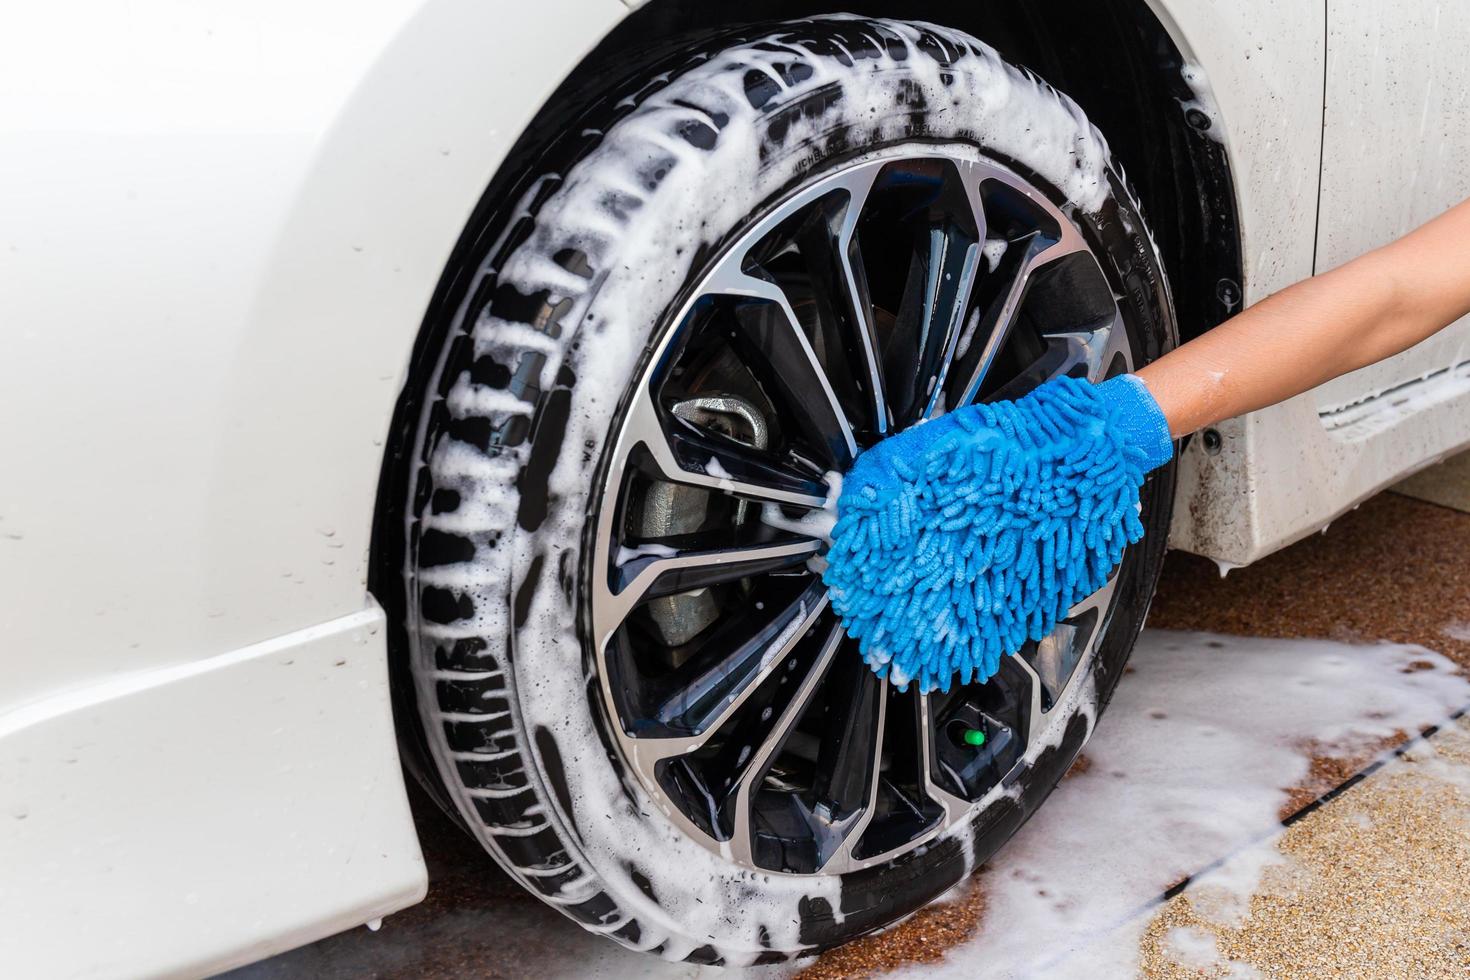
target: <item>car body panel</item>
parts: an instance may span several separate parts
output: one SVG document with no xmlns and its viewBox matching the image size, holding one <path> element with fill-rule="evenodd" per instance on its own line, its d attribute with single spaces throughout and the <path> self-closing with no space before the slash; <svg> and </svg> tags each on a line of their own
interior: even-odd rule
<svg viewBox="0 0 1470 980">
<path fill-rule="evenodd" d="M 387 704 L 386 665 L 382 655 L 383 613 L 374 607 L 319 626 L 211 658 L 133 675 L 38 702 L 0 718 L 4 763 L 0 768 L 0 868 L 0 962 L 12 977 L 201 976 L 382 916 L 423 898 L 426 874 L 408 807 Z"/>
<path fill-rule="evenodd" d="M 64 8 L 49 9 L 2 60 L 7 100 L 0 194 L 0 304 L 7 328 L 0 340 L 0 387 L 12 418 L 32 413 L 38 423 L 0 429 L 0 458 L 20 461 L 0 487 L 0 589 L 7 598 L 6 643 L 31 655 L 8 666 L 0 710 L 111 674 L 205 657 L 357 611 L 364 603 L 368 539 L 384 440 L 414 339 L 450 252 L 499 161 L 566 70 L 625 10 L 619 2 L 554 1 L 515 15 L 464 0 L 400 1 L 371 4 L 147 4 L 124 8 L 89 2 L 92 30 L 71 37 Z M 546 19 L 562 21 L 557 60 L 537 54 Z"/>
<path fill-rule="evenodd" d="M 1470 63 L 1470 6 L 1413 0 L 1390 5 L 1366 0 L 1333 0 L 1318 242 L 1316 268 L 1322 272 L 1400 237 L 1470 195 Z M 1468 318 L 1405 353 L 1324 384 L 1315 391 L 1319 412 L 1332 413 L 1470 358 L 1470 322 Z"/>
<path fill-rule="evenodd" d="M 1421 0 L 1386 5 L 1358 0 L 1330 0 L 1325 113 L 1317 99 L 1322 87 L 1301 76 L 1293 125 L 1323 145 L 1319 218 L 1297 209 L 1263 211 L 1247 203 L 1282 144 L 1270 139 L 1241 146 L 1235 113 L 1225 112 L 1241 198 L 1246 260 L 1245 298 L 1251 303 L 1314 271 L 1325 271 L 1408 231 L 1470 195 L 1470 133 L 1462 124 L 1470 105 L 1470 68 L 1460 55 L 1470 38 L 1470 8 Z M 1203 439 L 1194 439 L 1183 453 L 1171 545 L 1214 558 L 1225 567 L 1247 564 L 1328 525 L 1337 515 L 1416 470 L 1470 444 L 1470 328 L 1464 320 L 1403 354 L 1340 378 L 1287 402 L 1218 425 L 1218 453 L 1211 453 Z M 1299 241 L 1285 277 L 1250 229 L 1264 224 L 1293 225 L 1298 239 L 1315 230 L 1316 244 L 1305 267 Z M 1272 4 L 1269 21 L 1251 5 L 1241 5 L 1233 15 L 1274 27 L 1281 7 Z M 1206 58 L 1220 100 L 1231 96 Z M 1290 171 L 1300 164 L 1284 154 L 1279 163 Z M 1325 128 L 1308 117 L 1322 112 Z"/>
<path fill-rule="evenodd" d="M 553 0 L 530 7 L 456 0 L 79 4 L 28 7 L 25 28 L 0 37 L 0 393 L 8 422 L 0 430 L 0 594 L 5 595 L 0 663 L 0 838 L 7 850 L 0 930 L 11 945 L 0 962 L 46 963 L 28 975 L 196 973 L 247 946 L 258 956 L 412 903 L 425 883 L 393 745 L 383 629 L 352 641 L 347 668 L 324 670 L 247 665 L 213 669 L 273 641 L 364 615 L 370 531 L 384 442 L 414 340 L 451 250 L 504 155 L 566 72 L 627 10 L 618 0 Z M 74 765 L 39 752 L 66 733 L 97 732 Z M 140 934 L 136 910 L 179 910 L 179 934 Z M 29 907 L 56 912 L 84 941 L 59 942 L 57 928 L 30 928 Z M 283 732 L 312 776 L 310 798 L 297 778 L 269 768 L 287 765 Z M 240 721 L 233 732 L 207 728 L 207 713 Z M 168 780 L 208 772 L 187 794 Z M 209 751 L 230 749 L 219 771 L 204 768 Z M 222 855 L 205 862 L 203 826 Z M 91 861 L 69 859 L 62 833 Z M 101 888 L 97 875 L 112 867 L 117 885 Z"/>
</svg>

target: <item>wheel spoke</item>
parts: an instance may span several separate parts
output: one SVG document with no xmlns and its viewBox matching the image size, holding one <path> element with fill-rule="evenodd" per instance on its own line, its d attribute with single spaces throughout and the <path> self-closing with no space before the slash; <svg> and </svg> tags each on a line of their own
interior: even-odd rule
<svg viewBox="0 0 1470 980">
<path fill-rule="evenodd" d="M 870 753 L 864 757 L 854 750 L 849 764 L 861 766 L 866 775 L 866 781 L 855 789 L 866 788 L 866 794 L 862 800 L 862 807 L 855 821 L 845 829 L 840 845 L 826 863 L 832 863 L 834 858 L 850 863 L 854 861 L 854 851 L 877 814 L 880 783 L 882 776 L 882 759 L 887 728 L 887 707 L 889 700 L 886 684 L 874 677 L 878 703 L 876 719 L 872 722 Z M 863 671 L 871 677 L 871 671 Z"/>
<path fill-rule="evenodd" d="M 986 309 L 976 311 L 965 327 L 959 346 L 968 354 L 974 350 L 975 342 L 984 340 L 976 355 L 962 357 L 969 370 L 963 376 L 963 387 L 957 387 L 955 399 L 947 406 L 951 408 L 974 401 L 997 358 L 1009 339 L 1036 272 L 1070 255 L 1087 251 L 1086 243 L 1069 223 L 1064 223 L 1059 239 L 1037 230 L 1008 245 L 1008 250 L 1021 249 L 1019 265 L 1007 288 L 995 296 Z"/>
<path fill-rule="evenodd" d="M 1130 373 L 1134 366 L 1125 323 L 1121 311 L 1115 309 L 1113 316 L 1106 325 L 1093 332 L 1088 340 L 1087 377 L 1096 383 L 1118 373 Z M 1121 357 L 1121 371 L 1114 371 L 1114 363 Z"/>
<path fill-rule="evenodd" d="M 945 323 L 942 350 L 939 354 L 937 367 L 931 377 L 929 395 L 922 417 L 931 418 L 945 410 L 945 383 L 953 362 L 958 341 L 979 265 L 981 254 L 978 244 L 970 244 L 965 251 L 960 270 L 952 290 L 946 289 L 942 304 L 947 304 L 947 312 L 942 316 Z"/>
<path fill-rule="evenodd" d="M 960 166 L 961 180 L 971 216 L 975 224 L 977 233 L 976 238 L 977 243 L 983 246 L 987 240 L 989 232 L 989 223 L 980 189 L 980 184 L 987 174 L 987 169 L 973 164 L 967 163 Z"/>
<path fill-rule="evenodd" d="M 935 225 L 929 228 L 924 243 L 917 245 L 911 258 L 907 284 L 883 353 L 883 365 L 895 427 L 902 427 L 933 413 L 942 393 L 942 381 L 952 360 L 980 256 L 979 247 L 954 225 Z"/>
<path fill-rule="evenodd" d="M 809 507 L 823 507 L 828 487 L 826 483 L 807 476 L 727 437 L 707 433 L 685 420 L 679 419 L 672 422 L 666 436 L 674 455 L 680 462 L 676 472 L 663 474 L 676 482 L 690 482 L 766 503 L 786 503 Z"/>
<path fill-rule="evenodd" d="M 1111 605 L 1118 582 L 1117 568 L 1102 587 L 1075 605 L 1069 610 L 1064 622 L 1073 623 L 1086 618 L 1091 612 L 1096 611 L 1096 623 L 1091 630 L 1091 635 L 1082 638 L 1085 644 L 1097 638 L 1096 634 L 1103 624 L 1106 613 Z"/>
<path fill-rule="evenodd" d="M 1100 637 L 1118 580 L 1115 573 L 1105 585 L 1075 605 L 1051 633 L 1017 657 L 1017 661 L 1031 676 L 1033 691 L 1033 732 L 1038 730 L 1040 715 L 1047 713 L 1064 700 L 1064 693 L 1070 685 L 1083 658 Z"/>
<path fill-rule="evenodd" d="M 1122 371 L 1130 370 L 1132 365 L 1121 315 L 1116 313 L 1107 323 L 1092 330 L 1051 333 L 1045 336 L 1047 349 L 1020 374 L 995 391 L 990 397 L 996 400 L 1015 400 L 1046 381 L 1063 376 L 1084 376 L 1090 380 L 1100 381 L 1108 377 L 1115 358 L 1121 356 Z"/>
<path fill-rule="evenodd" d="M 853 312 L 873 400 L 874 431 L 880 437 L 888 432 L 891 424 L 883 374 L 879 359 L 879 344 L 873 320 L 872 300 L 857 235 L 858 221 L 877 172 L 870 169 L 854 172 L 842 185 L 848 192 L 849 198 L 837 236 L 836 248 L 843 273 L 848 302 Z"/>
<path fill-rule="evenodd" d="M 971 808 L 970 802 L 950 792 L 935 781 L 934 776 L 936 762 L 934 749 L 935 723 L 932 703 L 929 694 L 920 694 L 919 713 L 921 727 L 920 740 L 924 789 L 929 798 L 940 805 L 945 810 L 947 822 L 958 819 Z"/>
<path fill-rule="evenodd" d="M 942 361 L 923 413 L 924 418 L 933 418 L 947 411 L 947 382 L 954 365 L 961 336 L 965 333 L 967 312 L 969 312 L 982 257 L 982 247 L 986 240 L 989 226 L 980 192 L 977 168 L 969 164 L 960 166 L 960 175 L 970 215 L 975 225 L 974 243 L 969 246 L 965 254 L 961 278 L 957 285 L 947 325 L 947 334 Z"/>
<path fill-rule="evenodd" d="M 872 817 L 875 808 L 887 705 L 885 683 L 854 655 L 838 665 L 827 684 L 835 686 L 828 702 L 829 714 L 835 703 L 839 717 L 825 719 L 813 788 L 814 805 L 807 817 L 817 841 L 817 867 L 824 868 L 840 851 L 850 850 Z"/>
<path fill-rule="evenodd" d="M 625 430 L 630 438 L 645 446 L 661 476 L 668 481 L 719 491 L 760 502 L 819 508 L 825 504 L 828 489 L 825 485 L 731 439 L 705 432 L 686 420 L 676 417 L 670 419 L 666 428 L 646 391 L 630 407 Z"/>
<path fill-rule="evenodd" d="M 644 737 L 635 741 L 634 748 L 639 762 L 651 766 L 662 760 L 689 754 L 704 746 L 711 736 L 733 718 L 751 695 L 774 672 L 830 604 L 825 589 L 818 583 L 782 613 L 729 655 L 702 672 L 667 699 L 657 712 L 659 720 L 666 723 L 692 717 L 695 734 L 684 737 Z"/>
<path fill-rule="evenodd" d="M 739 579 L 750 575 L 802 565 L 820 550 L 822 542 L 812 539 L 799 539 L 774 543 L 670 555 L 636 551 L 616 568 L 617 587 L 604 591 L 594 609 L 598 638 L 604 642 L 638 604 L 645 600 Z"/>
<path fill-rule="evenodd" d="M 732 264 L 715 275 L 706 287 L 706 294 L 748 297 L 764 301 L 756 307 L 747 307 L 739 318 L 740 325 L 754 349 L 760 351 L 770 369 L 766 380 L 781 388 L 800 417 L 792 421 L 809 423 L 839 467 L 845 469 L 856 456 L 857 446 L 852 427 L 815 352 L 785 294 L 777 284 L 742 273 Z"/>
<path fill-rule="evenodd" d="M 1029 680 L 1030 702 L 1026 738 L 1026 752 L 1030 750 L 1043 736 L 1047 726 L 1043 706 L 1043 694 L 1042 681 L 1037 671 L 1024 656 L 1016 655 L 1012 657 L 1015 664 L 1027 675 Z"/>
<path fill-rule="evenodd" d="M 753 835 L 751 811 L 757 784 L 789 737 L 830 669 L 836 653 L 842 646 L 845 635 L 839 623 L 834 622 L 815 663 L 795 693 L 782 710 L 760 746 L 753 753 L 748 765 L 739 777 L 735 792 L 734 815 L 734 832 L 727 846 L 732 858 L 747 865 L 753 865 Z"/>
</svg>

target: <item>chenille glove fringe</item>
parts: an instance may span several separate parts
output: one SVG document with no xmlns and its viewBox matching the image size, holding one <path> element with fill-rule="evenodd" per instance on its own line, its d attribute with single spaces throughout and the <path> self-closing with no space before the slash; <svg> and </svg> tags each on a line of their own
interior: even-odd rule
<svg viewBox="0 0 1470 980">
<path fill-rule="evenodd" d="M 1001 658 L 1047 636 L 1074 605 L 1103 586 L 1127 546 L 1143 537 L 1138 498 L 1147 472 L 1173 456 L 1166 422 L 1144 385 L 1131 375 L 1097 385 L 1068 377 L 1052 380 L 1017 401 L 967 406 L 882 441 L 861 455 L 845 479 L 824 576 L 834 608 L 870 666 L 901 689 L 916 680 L 922 692 L 947 691 L 956 676 L 962 683 L 981 682 L 997 673 Z"/>
</svg>

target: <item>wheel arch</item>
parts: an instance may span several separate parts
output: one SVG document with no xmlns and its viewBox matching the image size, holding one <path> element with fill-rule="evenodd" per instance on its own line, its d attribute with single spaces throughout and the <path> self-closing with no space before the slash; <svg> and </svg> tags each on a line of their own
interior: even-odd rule
<svg viewBox="0 0 1470 980">
<path fill-rule="evenodd" d="M 908 3 L 764 0 L 700 5 L 651 0 L 624 17 L 571 69 L 534 117 L 541 123 L 521 133 L 489 182 L 445 268 L 416 341 L 408 377 L 420 376 L 453 307 L 463 300 L 463 284 L 489 240 L 508 225 L 507 214 L 528 190 L 523 178 L 555 129 L 567 129 L 580 112 L 618 83 L 675 53 L 691 39 L 803 16 L 839 12 L 931 21 L 967 31 L 994 46 L 1008 60 L 1031 69 L 1074 99 L 1104 133 L 1137 192 L 1160 248 L 1185 341 L 1219 323 L 1238 308 L 1242 265 L 1235 184 L 1225 142 L 1186 121 L 1185 103 L 1196 97 L 1180 71 L 1189 62 L 1175 38 L 1143 0 L 1110 0 L 1101 4 L 1064 0 L 1040 14 L 1026 4 L 981 9 L 947 0 L 918 0 Z M 395 411 L 378 494 L 368 586 L 389 613 L 391 635 L 401 631 L 403 601 L 396 584 L 403 561 L 399 520 L 406 490 L 405 460 L 391 448 L 401 445 L 417 412 L 412 383 L 405 385 Z M 427 758 L 400 636 L 389 636 L 396 714 L 406 763 L 446 813 L 459 820 Z M 1216 113 L 1212 126 L 1224 125 Z"/>
</svg>

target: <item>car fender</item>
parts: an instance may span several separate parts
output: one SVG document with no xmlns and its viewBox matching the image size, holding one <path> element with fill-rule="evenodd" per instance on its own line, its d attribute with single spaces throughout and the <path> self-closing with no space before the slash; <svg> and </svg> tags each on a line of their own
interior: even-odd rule
<svg viewBox="0 0 1470 980">
<path fill-rule="evenodd" d="M 497 166 L 547 95 L 627 9 L 617 0 L 553 0 L 532 6 L 449 0 L 231 4 L 150 2 L 34 7 L 0 45 L 0 403 L 8 421 L 0 430 L 0 587 L 5 597 L 0 736 L 0 862 L 18 888 L 0 892 L 0 959 L 21 975 L 160 975 L 210 973 L 399 909 L 422 895 L 425 878 L 394 747 L 381 612 L 366 593 L 367 554 L 383 444 L 414 341 L 447 258 Z"/>
</svg>

